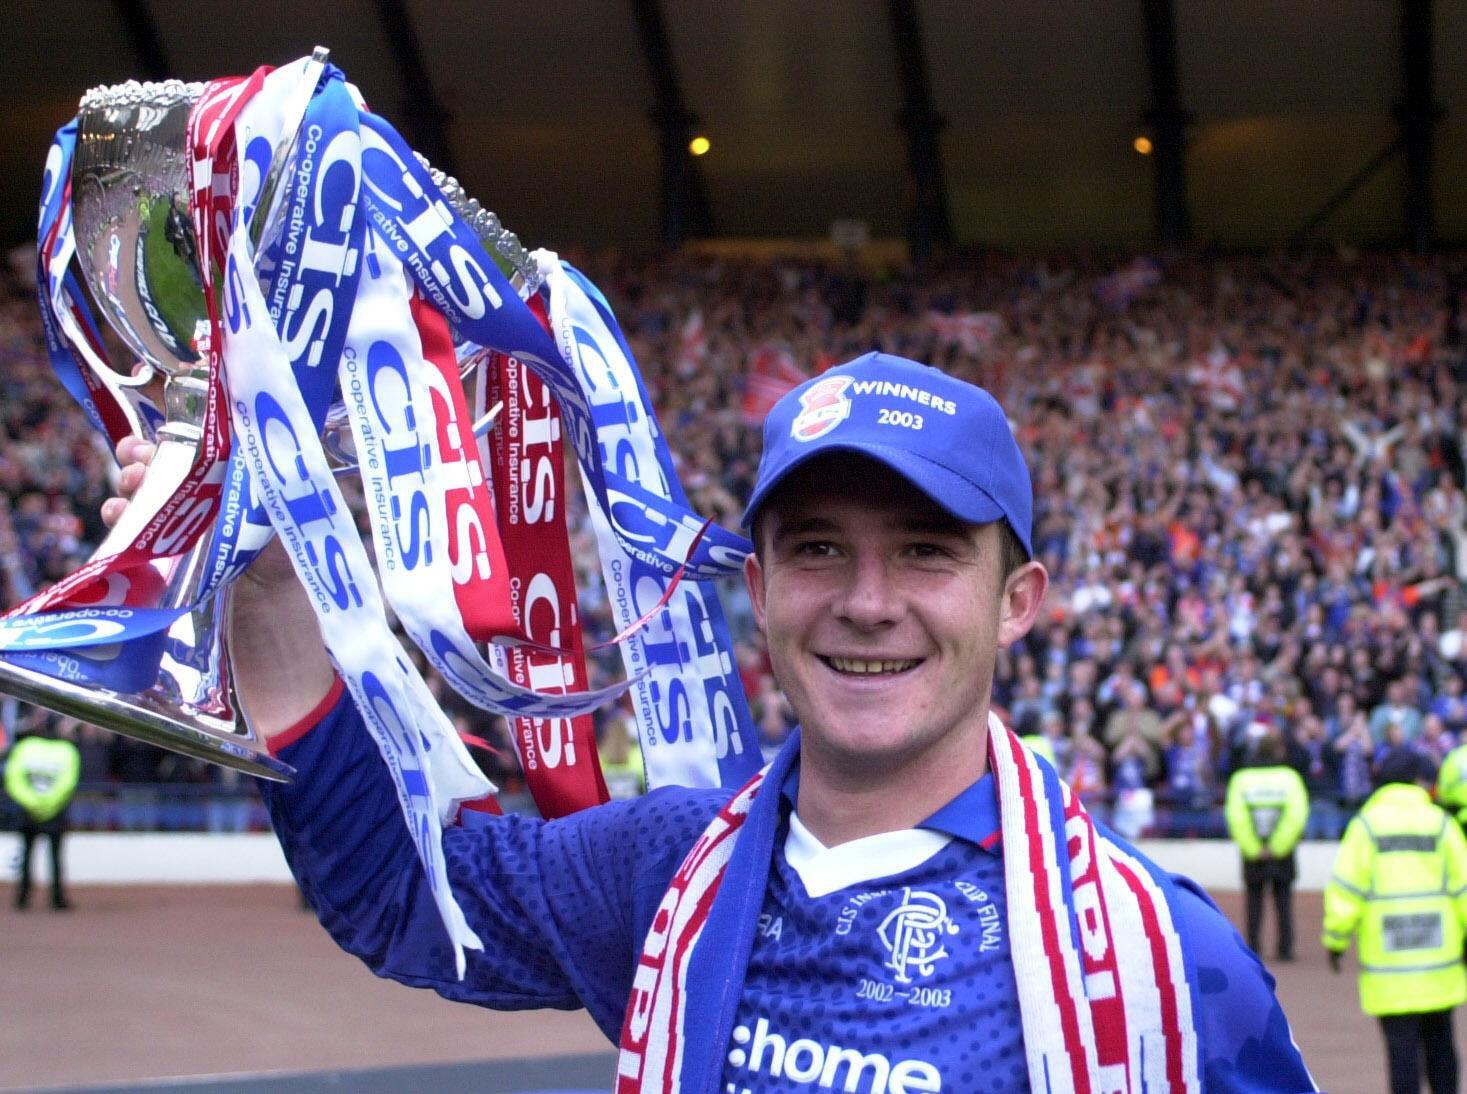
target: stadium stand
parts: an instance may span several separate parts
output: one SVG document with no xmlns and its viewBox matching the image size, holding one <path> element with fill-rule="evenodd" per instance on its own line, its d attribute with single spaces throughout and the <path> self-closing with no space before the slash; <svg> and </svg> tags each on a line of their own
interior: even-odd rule
<svg viewBox="0 0 1467 1094">
<path fill-rule="evenodd" d="M 1124 834 L 1222 835 L 1221 794 L 1228 775 L 1263 737 L 1278 737 L 1311 791 L 1310 838 L 1334 838 L 1370 788 L 1371 764 L 1395 743 L 1409 743 L 1439 763 L 1467 730 L 1467 497 L 1464 493 L 1462 277 L 1455 257 L 1343 251 L 1300 256 L 964 255 L 912 270 L 780 257 L 597 254 L 579 259 L 617 308 L 697 509 L 733 526 L 758 462 L 760 408 L 797 379 L 873 347 L 926 361 L 996 391 L 1034 463 L 1037 502 L 1034 543 L 1054 579 L 1044 623 L 1001 659 L 994 695 L 1021 732 L 1048 736 L 1062 774 Z M 77 565 L 98 541 L 109 459 L 48 369 L 31 292 L 11 280 L 0 303 L 0 587 L 7 605 Z M 95 829 L 261 829 L 265 821 L 246 779 L 78 725 L 62 726 L 83 750 L 83 781 L 72 823 Z M 738 636 L 741 673 L 767 747 L 790 731 L 790 711 L 775 687 L 741 587 L 729 585 L 724 599 Z M 593 635 L 613 633 L 581 508 L 582 603 Z M 513 800 L 524 800 L 505 730 L 473 718 L 476 732 L 502 747 L 483 761 Z M 41 714 L 11 705 L 0 712 L 7 728 Z M 621 671 L 612 651 L 598 665 L 605 679 Z"/>
</svg>

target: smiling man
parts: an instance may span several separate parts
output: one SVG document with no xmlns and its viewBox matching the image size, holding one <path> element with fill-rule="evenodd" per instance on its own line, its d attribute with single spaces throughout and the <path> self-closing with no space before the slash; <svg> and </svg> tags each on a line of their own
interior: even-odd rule
<svg viewBox="0 0 1467 1094">
<path fill-rule="evenodd" d="M 1313 1091 L 1266 971 L 1192 883 L 1165 875 L 1091 820 L 1047 765 L 1033 757 L 988 709 L 996 651 L 1026 634 L 1041 607 L 1048 576 L 1032 558 L 1030 474 L 1002 411 L 988 393 L 909 360 L 871 353 L 796 389 L 770 412 L 757 485 L 745 516 L 758 550 L 747 566 L 748 587 L 779 679 L 803 726 L 769 767 L 730 799 L 726 791 L 669 788 L 551 822 L 473 814 L 444 835 L 454 893 L 484 944 L 461 981 L 384 767 L 316 639 L 309 607 L 279 553 L 263 556 L 237 588 L 231 642 L 238 690 L 253 723 L 299 774 L 293 785 L 262 788 L 295 875 L 334 939 L 380 974 L 491 1008 L 586 1007 L 619 1049 L 616 1092 L 844 1091 L 848 1094 L 1002 1091 Z M 130 446 L 123 459 L 146 462 L 147 450 Z"/>
<path fill-rule="evenodd" d="M 973 487 L 940 463 L 918 468 L 909 452 L 899 453 L 905 472 L 930 478 L 931 492 L 850 440 L 851 425 L 825 446 L 773 446 L 748 512 L 753 517 L 756 551 L 748 566 L 748 587 L 777 678 L 800 718 L 803 734 L 799 816 L 829 846 L 897 828 L 912 828 L 983 775 L 991 685 L 997 649 L 1022 636 L 1033 623 L 1048 583 L 1044 568 L 1032 561 L 991 495 L 971 496 Z M 1028 519 L 1027 475 L 1022 483 L 989 484 Z M 959 433 L 953 444 L 973 443 Z"/>
</svg>

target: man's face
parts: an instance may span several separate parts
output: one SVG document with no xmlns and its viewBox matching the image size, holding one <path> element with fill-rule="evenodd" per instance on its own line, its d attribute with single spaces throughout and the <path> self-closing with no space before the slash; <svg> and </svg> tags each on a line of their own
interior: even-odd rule
<svg viewBox="0 0 1467 1094">
<path fill-rule="evenodd" d="M 998 525 L 973 526 L 958 521 L 885 466 L 853 455 L 819 459 L 791 475 L 766 505 L 759 526 L 762 558 L 751 558 L 746 574 L 757 619 L 765 634 L 774 671 L 802 724 L 806 756 L 850 773 L 887 774 L 936 745 L 968 742 L 980 764 L 996 649 L 1020 637 L 1034 621 L 1046 583 L 1043 567 L 1031 562 L 1002 581 Z"/>
</svg>

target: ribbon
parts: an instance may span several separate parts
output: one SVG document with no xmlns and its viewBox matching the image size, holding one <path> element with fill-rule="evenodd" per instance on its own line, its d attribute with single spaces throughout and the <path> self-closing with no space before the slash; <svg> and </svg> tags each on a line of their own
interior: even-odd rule
<svg viewBox="0 0 1467 1094">
<path fill-rule="evenodd" d="M 410 315 L 413 287 L 391 249 L 379 239 L 368 239 L 365 267 L 341 364 L 341 381 L 354 437 L 383 590 L 408 636 L 457 692 L 479 708 L 506 716 L 565 717 L 587 712 L 624 692 L 625 683 L 594 691 L 539 693 L 512 683 L 493 671 L 468 634 L 455 599 L 445 499 L 461 482 L 461 472 L 434 457 L 437 436 L 431 392 L 438 392 L 437 406 L 452 406 L 442 372 L 426 359 L 416 326 L 401 319 Z"/>
<path fill-rule="evenodd" d="M 75 252 L 69 181 L 78 125 L 75 119 L 58 130 L 49 151 L 43 181 L 38 229 L 37 290 L 48 354 L 53 370 L 94 426 L 114 443 L 130 433 L 148 431 L 162 416 L 136 386 L 125 384 L 114 370 L 107 366 L 94 319 L 68 268 Z"/>
<path fill-rule="evenodd" d="M 628 674 L 633 678 L 633 708 L 642 744 L 649 788 L 664 784 L 741 786 L 763 762 L 737 670 L 733 644 L 713 588 L 696 582 L 683 582 L 673 589 L 665 610 L 645 629 L 620 646 Z M 547 281 L 551 324 L 561 345 L 576 357 L 578 369 L 593 381 L 593 405 L 597 430 L 615 465 L 645 493 L 654 492 L 675 507 L 686 503 L 666 446 L 653 431 L 634 427 L 647 419 L 646 396 L 634 363 L 607 304 L 591 284 L 570 266 L 541 259 L 550 272 Z M 588 490 L 588 502 L 599 545 L 602 568 L 614 615 L 622 629 L 630 625 L 668 595 L 671 577 L 625 549 L 608 514 Z M 612 492 L 623 512 L 636 504 L 627 492 Z"/>
<path fill-rule="evenodd" d="M 449 207 L 426 170 L 391 126 L 374 114 L 362 114 L 364 204 L 375 231 L 409 271 L 429 301 L 444 314 L 461 338 L 509 354 L 536 373 L 554 392 L 588 486 L 612 522 L 613 531 L 626 552 L 668 575 L 685 567 L 694 578 L 714 578 L 738 573 L 751 547 L 746 538 L 715 528 L 690 559 L 687 554 L 704 523 L 685 507 L 615 470 L 616 422 L 598 426 L 591 408 L 597 399 L 629 408 L 634 417 L 622 423 L 620 432 L 656 432 L 655 422 L 637 384 L 618 395 L 588 353 L 589 347 L 576 344 L 574 327 L 564 332 L 572 341 L 551 338 L 528 306 L 486 253 L 475 232 Z"/>
<path fill-rule="evenodd" d="M 431 408 L 436 425 L 436 460 L 446 482 L 444 494 L 444 521 L 448 534 L 447 552 L 455 602 L 466 633 L 478 642 L 518 631 L 504 548 L 495 519 L 493 501 L 479 453 L 450 328 L 445 319 L 414 292 L 410 302 L 411 317 L 421 343 L 423 359 L 438 375 L 429 385 Z"/>
<path fill-rule="evenodd" d="M 527 301 L 499 271 L 473 230 L 448 207 L 425 168 L 337 71 L 307 61 L 209 85 L 190 114 L 187 137 L 190 198 L 208 321 L 193 350 L 207 361 L 201 438 L 195 446 L 163 429 L 153 467 L 118 530 L 83 569 L 0 620 L 0 655 L 128 692 L 146 690 L 163 660 L 196 671 L 197 652 L 180 617 L 237 576 L 272 536 L 279 536 L 316 610 L 324 641 L 393 775 L 401 805 L 463 971 L 463 949 L 479 946 L 448 890 L 437 829 L 490 789 L 389 630 L 366 553 L 319 440 L 326 419 L 350 422 L 384 595 L 410 638 L 454 689 L 481 708 L 512 718 L 533 791 L 548 815 L 606 799 L 588 712 L 633 685 L 651 782 L 741 784 L 759 761 L 717 598 L 696 581 L 735 573 L 750 547 L 741 536 L 709 526 L 689 510 L 646 393 L 605 299 L 579 274 L 542 252 L 548 287 Z M 100 338 L 68 268 L 73 252 L 68 185 L 75 125 L 57 134 L 42 196 L 38 282 L 57 374 L 108 437 L 147 431 L 157 415 L 102 358 Z M 565 528 L 563 441 L 569 438 L 587 489 L 630 681 L 590 691 Z M 504 447 L 492 482 L 485 479 L 458 370 L 454 341 L 507 353 L 523 364 Z M 200 581 L 188 604 L 161 607 L 177 558 L 208 533 Z M 508 555 L 497 531 L 496 508 L 513 538 Z M 490 640 L 492 667 L 475 644 Z"/>
<path fill-rule="evenodd" d="M 252 249 L 243 226 L 235 232 L 227 258 L 225 288 L 230 356 L 250 365 L 231 374 L 231 410 L 261 500 L 315 608 L 325 644 L 393 776 L 403 813 L 455 951 L 460 976 L 465 968 L 464 948 L 482 949 L 448 886 L 438 829 L 456 816 L 458 802 L 481 797 L 494 789 L 472 763 L 444 715 L 388 630 L 384 611 L 352 515 L 342 499 L 278 339 L 267 320 L 265 303 L 253 278 L 239 274 Z"/>
<path fill-rule="evenodd" d="M 491 647 L 491 662 L 516 683 L 539 690 L 585 691 L 588 681 L 574 569 L 566 521 L 568 503 L 561 418 L 547 387 L 534 373 L 502 354 L 486 352 L 479 363 L 483 401 L 504 407 L 493 432 L 485 438 L 498 518 L 509 566 L 518 633 L 531 645 Z M 593 718 L 583 715 L 572 718 L 514 718 L 509 726 L 530 794 L 544 817 L 559 817 L 610 798 L 600 767 Z"/>
</svg>

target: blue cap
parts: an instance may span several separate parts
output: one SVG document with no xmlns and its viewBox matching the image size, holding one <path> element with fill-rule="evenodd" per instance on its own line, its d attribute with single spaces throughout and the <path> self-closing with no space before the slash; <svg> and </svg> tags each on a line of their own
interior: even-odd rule
<svg viewBox="0 0 1467 1094">
<path fill-rule="evenodd" d="M 1005 519 L 1031 557 L 1033 491 L 1029 472 L 1003 410 L 987 391 L 918 362 L 873 351 L 804 383 L 784 396 L 772 409 L 764 422 L 764 447 L 755 487 L 743 517 L 743 525 L 751 527 L 755 513 L 787 475 L 819 455 L 838 452 L 859 453 L 886 464 L 959 520 L 977 525 Z"/>
</svg>

